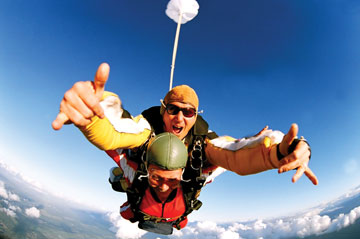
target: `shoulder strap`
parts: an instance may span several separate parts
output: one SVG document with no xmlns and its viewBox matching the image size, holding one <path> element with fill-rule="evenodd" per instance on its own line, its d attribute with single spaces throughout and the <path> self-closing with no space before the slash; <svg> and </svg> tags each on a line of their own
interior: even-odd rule
<svg viewBox="0 0 360 239">
<path fill-rule="evenodd" d="M 156 135 L 162 133 L 163 133 L 163 121 L 162 116 L 160 113 L 160 106 L 154 106 L 142 112 L 143 117 L 148 121 L 152 128 L 152 131 L 155 132 Z"/>
<path fill-rule="evenodd" d="M 209 132 L 208 127 L 208 123 L 201 117 L 203 116 L 198 115 L 197 120 L 191 132 L 187 136 L 185 140 L 188 146 L 189 156 L 188 164 L 184 172 L 182 185 L 184 194 L 184 198 L 186 205 L 186 211 L 174 224 L 179 230 L 179 226 L 180 222 L 186 218 L 192 211 L 197 210 L 202 206 L 202 202 L 196 198 L 199 197 L 201 190 L 205 183 L 206 178 L 202 176 L 202 168 L 206 162 L 205 153 L 205 138 L 213 139 L 219 136 L 214 132 Z"/>
<path fill-rule="evenodd" d="M 132 160 L 139 164 L 138 165 L 133 182 L 130 188 L 126 191 L 127 197 L 130 207 L 134 214 L 134 218 L 129 221 L 135 222 L 138 221 L 141 217 L 139 213 L 139 207 L 146 190 L 148 187 L 148 183 L 147 179 L 148 173 L 146 168 L 144 159 L 147 146 L 149 140 L 145 143 L 136 151 L 128 150 L 128 157 Z"/>
<path fill-rule="evenodd" d="M 179 230 L 181 229 L 180 224 L 183 220 L 185 220 L 187 216 L 195 210 L 197 210 L 202 206 L 202 202 L 201 201 L 197 199 L 200 194 L 201 189 L 203 185 L 199 184 L 200 183 L 194 184 L 193 182 L 189 181 L 190 182 L 182 182 L 182 186 L 184 199 L 185 203 L 186 209 L 183 215 L 173 222 L 172 224 Z"/>
</svg>

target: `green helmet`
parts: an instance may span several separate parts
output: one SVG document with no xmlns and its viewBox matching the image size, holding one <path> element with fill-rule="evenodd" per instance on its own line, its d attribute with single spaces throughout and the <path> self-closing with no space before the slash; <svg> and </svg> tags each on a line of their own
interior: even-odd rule
<svg viewBox="0 0 360 239">
<path fill-rule="evenodd" d="M 177 137 L 173 134 L 166 132 L 155 136 L 149 143 L 147 150 L 146 157 L 147 164 L 153 164 L 158 166 L 161 168 L 168 170 L 173 170 L 185 167 L 187 162 L 188 155 L 187 150 L 183 142 Z"/>
</svg>

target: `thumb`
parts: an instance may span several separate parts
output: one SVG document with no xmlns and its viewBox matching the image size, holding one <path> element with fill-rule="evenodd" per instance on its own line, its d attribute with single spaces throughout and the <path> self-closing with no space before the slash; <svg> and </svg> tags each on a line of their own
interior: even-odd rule
<svg viewBox="0 0 360 239">
<path fill-rule="evenodd" d="M 298 131 L 298 125 L 294 123 L 295 124 L 292 124 L 288 132 L 284 137 L 281 143 L 280 144 L 280 150 L 281 154 L 286 155 L 288 154 L 288 148 L 296 137 L 297 137 Z"/>
<path fill-rule="evenodd" d="M 60 130 L 64 124 L 68 122 L 69 120 L 69 119 L 65 113 L 61 112 L 57 115 L 57 116 L 55 120 L 52 122 L 52 126 L 54 130 Z"/>
<path fill-rule="evenodd" d="M 94 86 L 96 97 L 100 100 L 102 96 L 105 88 L 105 85 L 108 79 L 110 70 L 110 66 L 106 63 L 102 63 L 98 68 L 94 79 Z"/>
</svg>

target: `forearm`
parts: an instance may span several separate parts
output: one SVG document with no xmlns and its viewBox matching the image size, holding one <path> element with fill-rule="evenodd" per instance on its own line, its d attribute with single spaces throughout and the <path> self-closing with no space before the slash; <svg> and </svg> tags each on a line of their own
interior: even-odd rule
<svg viewBox="0 0 360 239">
<path fill-rule="evenodd" d="M 270 132 L 268 136 L 254 137 L 250 139 L 234 140 L 229 140 L 229 138 L 221 137 L 207 142 L 205 151 L 207 159 L 213 164 L 234 172 L 240 175 L 246 175 L 253 174 L 280 167 L 276 154 L 276 146 L 282 136 L 282 134 L 275 135 Z"/>
<path fill-rule="evenodd" d="M 96 116 L 92 118 L 92 122 L 85 127 L 79 128 L 89 141 L 101 150 L 112 150 L 120 148 L 132 148 L 137 147 L 144 143 L 149 137 L 151 132 L 151 128 L 148 122 L 140 115 L 134 118 L 123 118 L 123 112 L 120 100 L 116 95 L 108 92 L 105 92 L 101 105 L 103 107 L 106 118 L 101 119 Z"/>
<path fill-rule="evenodd" d="M 107 118 L 101 119 L 94 117 L 91 124 L 84 128 L 80 128 L 82 132 L 89 141 L 97 147 L 102 150 L 114 150 L 120 148 L 133 148 L 138 147 L 144 143 L 148 138 L 151 132 L 149 129 L 145 129 L 141 132 L 135 133 L 122 132 L 116 131 L 110 122 Z"/>
</svg>

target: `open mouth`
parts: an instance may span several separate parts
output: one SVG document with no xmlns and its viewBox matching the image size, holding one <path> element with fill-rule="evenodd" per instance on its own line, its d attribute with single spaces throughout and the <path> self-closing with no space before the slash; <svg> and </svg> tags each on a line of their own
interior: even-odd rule
<svg viewBox="0 0 360 239">
<path fill-rule="evenodd" d="M 180 134 L 183 129 L 183 127 L 181 127 L 173 126 L 173 132 L 176 134 Z"/>
</svg>

